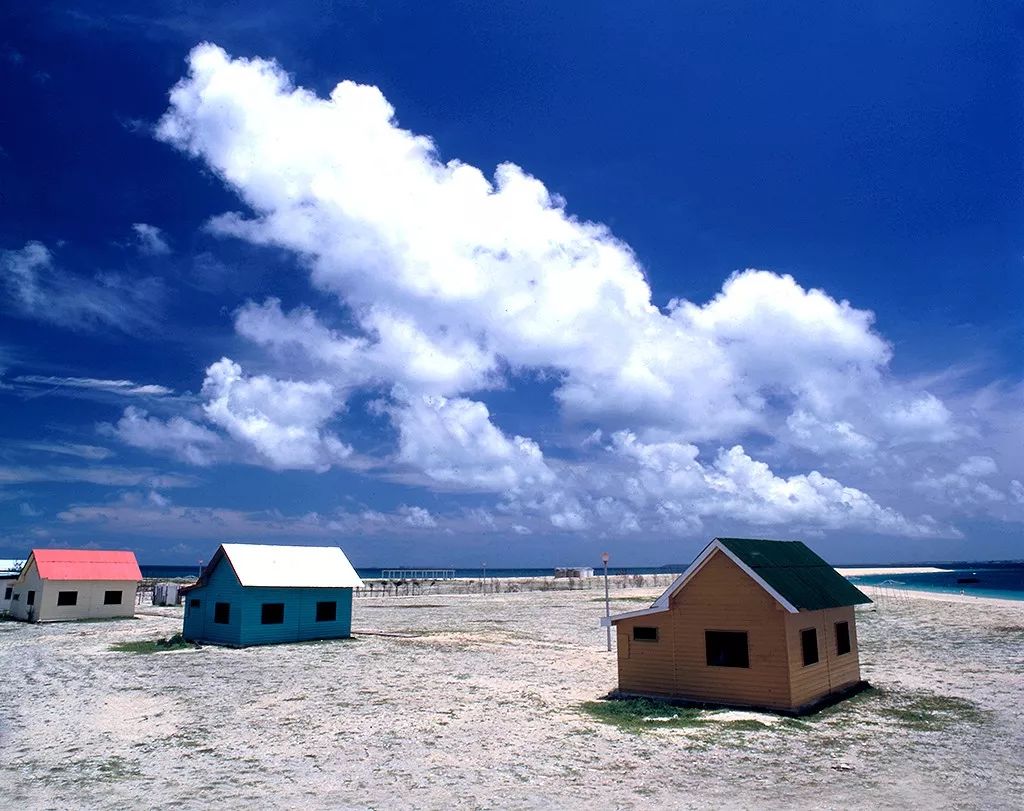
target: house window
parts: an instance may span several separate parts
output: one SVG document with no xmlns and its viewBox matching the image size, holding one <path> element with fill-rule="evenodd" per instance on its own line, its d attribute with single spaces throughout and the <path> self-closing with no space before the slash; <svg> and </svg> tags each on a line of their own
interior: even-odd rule
<svg viewBox="0 0 1024 811">
<path fill-rule="evenodd" d="M 817 635 L 816 628 L 806 629 L 801 631 L 801 641 L 803 660 L 803 666 L 813 665 L 819 661 Z"/>
<path fill-rule="evenodd" d="M 14 593 L 12 597 L 12 601 L 19 601 L 20 599 L 20 593 Z"/>
<path fill-rule="evenodd" d="M 643 641 L 658 642 L 658 627 L 633 626 L 633 640 L 638 641 Z"/>
<path fill-rule="evenodd" d="M 122 602 L 123 594 L 121 590 L 106 590 L 104 597 L 104 605 L 120 605 Z"/>
<path fill-rule="evenodd" d="M 10 600 L 12 596 L 13 591 L 13 587 L 8 587 L 7 589 L 6 587 L 4 599 L 6 600 Z"/>
<path fill-rule="evenodd" d="M 230 604 L 225 602 L 215 602 L 214 619 L 214 624 L 229 624 L 230 620 Z"/>
<path fill-rule="evenodd" d="M 284 603 L 266 603 L 262 604 L 261 619 L 261 624 L 282 624 L 284 621 Z"/>
<path fill-rule="evenodd" d="M 196 609 L 200 608 L 201 603 L 199 599 L 195 598 L 191 598 L 189 602 L 189 607 L 192 609 Z"/>
<path fill-rule="evenodd" d="M 334 601 L 316 602 L 316 622 L 332 622 L 337 620 L 337 603 Z"/>
<path fill-rule="evenodd" d="M 26 598 L 27 605 L 34 605 L 35 597 L 35 591 L 30 589 L 27 593 L 27 600 Z"/>
<path fill-rule="evenodd" d="M 707 665 L 719 667 L 736 667 L 749 668 L 748 637 L 747 632 L 717 631 L 705 631 Z"/>
<path fill-rule="evenodd" d="M 851 652 L 851 641 L 850 636 L 849 623 L 844 621 L 835 624 L 836 643 L 837 655 L 843 655 Z"/>
<path fill-rule="evenodd" d="M 77 591 L 59 591 L 57 598 L 57 606 L 73 606 L 77 605 Z M 33 592 L 29 592 L 30 598 L 34 598 Z M 30 599 L 30 604 L 32 603 L 32 599 Z"/>
</svg>

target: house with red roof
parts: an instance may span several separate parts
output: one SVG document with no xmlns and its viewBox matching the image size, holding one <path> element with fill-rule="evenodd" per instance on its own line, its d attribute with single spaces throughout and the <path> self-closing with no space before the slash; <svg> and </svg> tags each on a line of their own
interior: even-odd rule
<svg viewBox="0 0 1024 811">
<path fill-rule="evenodd" d="M 134 552 L 76 549 L 34 549 L 13 585 L 9 613 L 13 618 L 36 622 L 62 621 L 124 617 L 134 617 L 136 593 L 142 577 Z"/>
</svg>

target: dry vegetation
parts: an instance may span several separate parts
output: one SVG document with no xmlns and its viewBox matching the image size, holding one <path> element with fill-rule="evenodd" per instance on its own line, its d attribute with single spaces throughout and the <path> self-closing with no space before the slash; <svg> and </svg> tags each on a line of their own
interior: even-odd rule
<svg viewBox="0 0 1024 811">
<path fill-rule="evenodd" d="M 757 713 L 685 710 L 647 702 L 600 702 L 615 683 L 614 657 L 606 653 L 593 591 L 358 599 L 355 640 L 240 650 L 156 645 L 181 630 L 176 609 L 157 609 L 136 621 L 38 626 L 0 622 L 0 678 L 7 710 L 0 722 L 5 803 L 20 809 L 178 806 L 184 808 L 291 807 L 504 808 L 696 806 L 1019 808 L 1024 724 L 1019 708 L 1024 697 L 1024 604 L 915 600 L 858 611 L 865 674 L 877 688 L 807 719 L 791 719 Z"/>
</svg>

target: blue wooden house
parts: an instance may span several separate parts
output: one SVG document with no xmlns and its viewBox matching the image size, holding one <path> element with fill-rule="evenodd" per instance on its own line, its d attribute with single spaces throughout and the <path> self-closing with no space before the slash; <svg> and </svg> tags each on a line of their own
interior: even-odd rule
<svg viewBox="0 0 1024 811">
<path fill-rule="evenodd" d="M 362 587 L 362 582 L 340 548 L 231 544 L 220 546 L 196 584 L 183 589 L 185 604 L 183 636 L 189 641 L 240 646 L 350 637 L 353 588 Z"/>
</svg>

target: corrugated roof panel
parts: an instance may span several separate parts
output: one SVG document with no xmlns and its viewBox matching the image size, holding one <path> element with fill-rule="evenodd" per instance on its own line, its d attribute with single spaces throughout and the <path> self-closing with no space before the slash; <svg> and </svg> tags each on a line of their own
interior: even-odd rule
<svg viewBox="0 0 1024 811">
<path fill-rule="evenodd" d="M 871 600 L 802 542 L 731 538 L 716 539 L 796 608 L 806 610 L 815 610 L 867 603 Z"/>
<path fill-rule="evenodd" d="M 221 546 L 242 586 L 275 587 L 335 588 L 361 588 L 363 584 L 340 547 L 309 547 L 228 543 Z"/>
<path fill-rule="evenodd" d="M 101 580 L 142 581 L 142 576 L 135 555 L 129 551 L 87 550 L 79 549 L 36 549 L 31 552 L 41 578 L 47 580 Z"/>
</svg>

